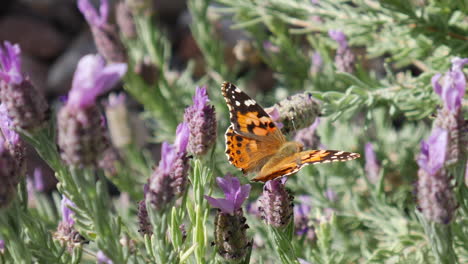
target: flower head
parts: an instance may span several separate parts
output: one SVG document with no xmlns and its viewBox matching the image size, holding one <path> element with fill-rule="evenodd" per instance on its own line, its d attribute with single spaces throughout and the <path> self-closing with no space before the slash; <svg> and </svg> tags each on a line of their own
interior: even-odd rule
<svg viewBox="0 0 468 264">
<path fill-rule="evenodd" d="M 21 62 L 20 55 L 21 51 L 18 44 L 13 45 L 9 42 L 5 41 L 2 49 L 0 46 L 0 79 L 7 83 L 12 84 L 20 84 L 24 78 L 21 72 Z"/>
<path fill-rule="evenodd" d="M 146 197 L 157 210 L 161 210 L 170 204 L 176 196 L 180 196 L 185 190 L 187 179 L 187 172 L 189 167 L 187 153 L 187 147 L 189 135 L 188 123 L 181 123 L 177 128 L 175 141 L 173 145 L 163 141 L 161 152 L 161 159 L 158 166 L 153 173 L 148 182 L 148 190 Z"/>
<path fill-rule="evenodd" d="M 460 109 L 462 100 L 464 96 L 467 82 L 464 74 L 462 70 L 465 64 L 468 64 L 468 58 L 463 59 L 459 58 L 452 59 L 452 66 L 451 70 L 447 72 L 444 76 L 443 84 L 440 85 L 439 81 L 443 74 L 437 74 L 432 77 L 431 82 L 435 92 L 441 97 L 444 102 L 445 107 L 447 107 L 451 112 L 455 113 Z"/>
<path fill-rule="evenodd" d="M 421 141 L 421 152 L 417 160 L 419 166 L 431 175 L 435 175 L 444 165 L 446 158 L 448 138 L 448 134 L 447 131 L 439 128 L 435 128 L 427 141 Z"/>
<path fill-rule="evenodd" d="M 193 99 L 193 105 L 189 107 L 185 110 L 184 120 L 189 124 L 190 131 L 189 150 L 192 153 L 199 156 L 205 154 L 214 143 L 216 139 L 216 131 L 217 125 L 214 107 L 209 104 L 209 99 L 207 94 L 206 87 L 197 87 Z"/>
<path fill-rule="evenodd" d="M 71 89 L 69 93 L 67 105 L 73 108 L 85 108 L 90 105 L 94 105 L 97 96 L 111 89 L 120 79 L 125 73 L 127 69 L 127 65 L 124 63 L 117 63 L 105 65 L 104 59 L 99 55 L 90 55 L 85 56 L 79 61 L 73 80 Z"/>
<path fill-rule="evenodd" d="M 336 66 L 338 70 L 351 73 L 354 71 L 354 63 L 355 57 L 348 45 L 347 39 L 345 34 L 342 32 L 338 30 L 330 30 L 329 32 L 329 36 L 338 43 L 339 46 L 336 52 L 335 61 Z"/>
<path fill-rule="evenodd" d="M 216 180 L 218 185 L 224 192 L 225 198 L 215 198 L 205 195 L 205 197 L 212 207 L 219 208 L 222 212 L 233 215 L 235 211 L 241 208 L 244 201 L 248 198 L 251 188 L 250 184 L 242 185 L 238 179 L 227 174 L 224 178 L 219 177 L 218 176 Z"/>
<path fill-rule="evenodd" d="M 85 17 L 89 24 L 94 25 L 92 26 L 100 27 L 104 26 L 107 22 L 109 11 L 109 5 L 108 0 L 100 0 L 99 14 L 89 1 L 90 0 L 78 0 L 78 7 L 81 12 Z"/>
<path fill-rule="evenodd" d="M 348 44 L 346 36 L 342 31 L 336 30 L 330 30 L 328 33 L 330 37 L 338 43 L 341 49 L 346 49 L 348 46 Z"/>
<path fill-rule="evenodd" d="M 289 193 L 284 184 L 283 179 L 280 178 L 268 181 L 264 186 L 264 187 L 260 203 L 261 205 L 259 210 L 262 214 L 262 217 L 265 221 L 268 224 L 275 227 L 283 227 L 287 226 L 291 219 L 293 215 L 293 201 L 294 197 Z"/>
</svg>

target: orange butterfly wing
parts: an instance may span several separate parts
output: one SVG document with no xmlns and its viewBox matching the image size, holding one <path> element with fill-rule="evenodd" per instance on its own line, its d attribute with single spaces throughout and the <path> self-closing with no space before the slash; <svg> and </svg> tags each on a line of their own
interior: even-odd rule
<svg viewBox="0 0 468 264">
<path fill-rule="evenodd" d="M 264 166 L 256 177 L 251 180 L 254 181 L 260 181 L 265 182 L 274 179 L 278 177 L 286 176 L 294 173 L 298 171 L 303 167 L 307 165 L 318 163 L 325 163 L 341 161 L 347 161 L 355 159 L 361 156 L 357 153 L 348 152 L 333 150 L 310 150 L 306 151 L 303 151 L 287 157 L 285 157 L 278 162 L 268 163 Z"/>
<path fill-rule="evenodd" d="M 260 106 L 252 99 L 233 84 L 225 82 L 222 86 L 222 92 L 229 108 L 231 125 L 226 132 L 226 153 L 231 164 L 242 170 L 245 173 L 259 171 L 264 164 L 268 161 L 269 157 L 273 156 L 284 143 L 285 139 L 282 133 L 276 126 L 274 122 L 261 106 Z"/>
</svg>

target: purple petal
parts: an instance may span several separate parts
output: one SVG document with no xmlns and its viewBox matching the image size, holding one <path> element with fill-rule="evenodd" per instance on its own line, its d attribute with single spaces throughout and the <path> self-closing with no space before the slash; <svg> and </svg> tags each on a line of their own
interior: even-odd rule
<svg viewBox="0 0 468 264">
<path fill-rule="evenodd" d="M 209 101 L 208 94 L 207 96 L 207 91 L 205 86 L 201 86 L 203 87 L 197 87 L 193 98 L 194 106 L 199 110 L 203 109 L 203 108 Z"/>
<path fill-rule="evenodd" d="M 248 197 L 250 193 L 251 188 L 252 187 L 248 184 L 241 186 L 240 190 L 236 194 L 234 202 L 234 208 L 236 209 L 241 208 L 241 207 L 244 202 Z"/>
<path fill-rule="evenodd" d="M 427 172 L 432 175 L 435 175 L 444 165 L 446 157 L 448 140 L 448 133 L 446 130 L 439 128 L 435 128 L 427 141 L 422 141 L 421 146 L 421 153 L 418 158 L 418 165 Z"/>
<path fill-rule="evenodd" d="M 88 1 L 90 0 L 78 0 L 78 7 L 81 12 L 85 17 L 89 24 L 97 27 L 101 27 L 102 26 L 106 23 L 107 19 L 108 11 L 108 4 L 107 0 L 102 0 L 102 2 L 99 9 L 100 9 L 100 13 L 99 16 L 94 6 Z"/>
<path fill-rule="evenodd" d="M 348 44 L 346 37 L 346 36 L 342 31 L 336 30 L 329 30 L 328 34 L 329 34 L 330 37 L 338 43 L 341 49 L 343 49 L 347 48 Z"/>
<path fill-rule="evenodd" d="M 463 72 L 459 71 L 450 71 L 445 76 L 444 83 L 442 87 L 442 98 L 446 107 L 453 112 L 456 112 L 460 108 L 462 99 L 464 95 L 465 91 L 466 81 Z"/>
<path fill-rule="evenodd" d="M 205 195 L 204 196 L 205 198 L 209 203 L 212 207 L 221 209 L 224 212 L 229 214 L 233 214 L 234 212 L 234 204 L 230 201 L 228 199 L 220 198 L 215 198 Z"/>
<path fill-rule="evenodd" d="M 8 116 L 7 110 L 4 104 L 0 104 L 0 130 L 3 135 L 8 142 L 8 143 L 12 145 L 16 145 L 20 143 L 21 139 L 18 133 L 12 129 L 12 121 Z"/>
<path fill-rule="evenodd" d="M 435 74 L 431 79 L 431 82 L 434 90 L 437 94 L 441 95 L 442 93 L 442 88 L 439 82 L 439 81 L 442 76 L 442 74 L 438 73 L 439 74 Z"/>
<path fill-rule="evenodd" d="M 118 63 L 105 66 L 104 58 L 99 55 L 95 55 L 89 54 L 80 59 L 75 72 L 72 84 L 72 88 L 70 91 L 67 105 L 77 108 L 81 108 L 86 107 L 95 103 L 96 97 L 112 88 L 126 72 L 126 64 Z"/>
<path fill-rule="evenodd" d="M 0 251 L 4 250 L 5 248 L 5 241 L 4 240 L 0 240 Z"/>
<path fill-rule="evenodd" d="M 462 71 L 463 68 L 465 64 L 468 64 L 468 58 L 463 58 L 456 57 L 451 60 L 452 65 L 452 70 L 455 71 Z"/>
<path fill-rule="evenodd" d="M 166 142 L 162 142 L 161 153 L 161 159 L 159 165 L 159 169 L 164 173 L 170 173 L 172 168 L 172 166 L 177 156 L 176 153 L 174 146 Z"/>
<path fill-rule="evenodd" d="M 113 264 L 113 261 L 109 258 L 100 250 L 97 254 L 96 256 L 98 263 L 99 264 Z"/>
<path fill-rule="evenodd" d="M 217 181 L 218 186 L 222 189 L 226 196 L 232 194 L 234 194 L 240 187 L 240 181 L 235 177 L 229 176 L 231 175 L 227 175 L 223 178 L 221 177 L 217 177 L 216 181 Z"/>
<path fill-rule="evenodd" d="M 9 41 L 5 41 L 2 49 L 0 46 L 0 78 L 7 83 L 20 84 L 23 80 L 23 76 L 21 72 L 21 62 L 20 55 L 21 51 L 18 44 L 12 45 Z"/>
<path fill-rule="evenodd" d="M 42 169 L 43 168 L 37 167 L 34 170 L 33 174 L 34 180 L 34 188 L 36 191 L 43 192 L 45 189 L 44 175 Z"/>
<path fill-rule="evenodd" d="M 62 217 L 62 221 L 68 223 L 69 225 L 73 225 L 74 223 L 74 221 L 72 217 L 74 214 L 73 210 L 69 208 L 71 207 L 75 207 L 76 205 L 64 195 L 62 197 L 61 205 Z"/>
<path fill-rule="evenodd" d="M 179 153 L 185 153 L 187 148 L 188 143 L 189 141 L 190 131 L 188 123 L 184 122 L 180 124 L 179 124 L 176 130 L 176 138 L 174 144 L 177 149 Z"/>
</svg>

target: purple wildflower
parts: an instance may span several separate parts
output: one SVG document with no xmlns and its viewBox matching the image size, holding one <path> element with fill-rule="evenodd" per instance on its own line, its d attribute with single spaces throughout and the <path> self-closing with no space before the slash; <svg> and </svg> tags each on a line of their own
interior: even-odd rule
<svg viewBox="0 0 468 264">
<path fill-rule="evenodd" d="M 110 62 L 127 62 L 127 56 L 125 48 L 118 35 L 116 28 L 108 23 L 109 7 L 108 0 L 100 0 L 99 13 L 96 10 L 88 0 L 78 0 L 78 8 L 85 17 L 91 28 L 96 45 L 99 52 L 101 54 Z"/>
<path fill-rule="evenodd" d="M 98 55 L 86 55 L 79 61 L 66 104 L 58 113 L 58 144 L 62 152 L 62 157 L 69 165 L 78 166 L 86 166 L 95 165 L 98 161 L 99 156 L 104 152 L 108 145 L 107 135 L 102 116 L 99 109 L 96 105 L 96 98 L 101 94 L 111 89 L 125 73 L 127 68 L 126 64 L 121 63 L 117 64 L 106 65 L 102 57 Z"/>
<path fill-rule="evenodd" d="M 5 249 L 5 241 L 1 239 L 0 240 L 0 253 L 4 253 Z"/>
<path fill-rule="evenodd" d="M 448 135 L 447 131 L 439 128 L 435 128 L 428 140 L 421 143 L 421 152 L 418 158 L 418 164 L 420 168 L 418 172 L 417 193 L 417 199 L 420 211 L 429 220 L 439 223 L 447 224 L 451 221 L 456 209 L 456 203 L 448 173 L 444 166 L 447 151 Z"/>
<path fill-rule="evenodd" d="M 276 128 L 282 129 L 284 127 L 283 123 L 279 122 L 280 118 L 280 114 L 278 110 L 275 106 L 267 108 L 265 110 L 267 113 L 275 123 L 275 125 L 278 127 Z"/>
<path fill-rule="evenodd" d="M 150 199 L 151 203 L 157 210 L 161 210 L 167 207 L 173 200 L 177 196 L 182 195 L 186 187 L 188 167 L 189 168 L 187 153 L 187 147 L 190 133 L 189 128 L 187 123 L 181 123 L 177 128 L 175 141 L 173 145 L 163 141 L 161 153 L 161 158 L 159 165 L 153 173 L 148 182 L 148 191 L 146 199 Z"/>
<path fill-rule="evenodd" d="M 215 219 L 215 228 L 214 232 L 215 242 L 219 253 L 224 259 L 231 260 L 238 260 L 244 257 L 252 243 L 247 240 L 246 231 L 249 227 L 246 223 L 246 219 L 243 215 L 243 211 L 241 207 L 244 201 L 248 198 L 251 187 L 249 184 L 241 185 L 239 180 L 236 178 L 228 175 L 223 178 L 218 177 L 217 180 L 218 185 L 223 191 L 225 195 L 225 198 L 215 198 L 205 195 L 205 197 L 212 207 L 218 208 L 218 209 Z"/>
<path fill-rule="evenodd" d="M 0 134 L 0 182 L 3 184 L 0 184 L 0 209 L 8 206 L 15 196 L 16 192 L 16 187 L 19 181 L 18 169 L 17 165 L 13 156 L 6 146 L 5 142 Z"/>
<path fill-rule="evenodd" d="M 468 139 L 466 136 L 466 125 L 461 112 L 461 106 L 467 85 L 466 78 L 462 70 L 465 64 L 468 64 L 468 58 L 464 59 L 456 58 L 452 60 L 452 65 L 451 70 L 446 73 L 443 77 L 443 82 L 442 86 L 438 81 L 442 78 L 442 74 L 436 74 L 431 80 L 434 90 L 442 99 L 444 106 L 438 113 L 437 117 L 434 123 L 436 128 L 437 127 L 444 129 L 448 131 L 448 146 L 446 162 L 448 164 L 456 163 L 459 159 L 461 152 L 467 152 L 465 146 L 468 145 Z"/>
<path fill-rule="evenodd" d="M 118 94 L 110 94 L 108 100 L 105 110 L 111 139 L 113 144 L 117 148 L 122 148 L 131 144 L 133 140 L 132 133 L 129 122 L 129 115 L 128 110 L 126 104 L 126 97 L 124 93 Z"/>
<path fill-rule="evenodd" d="M 365 169 L 368 180 L 373 184 L 377 183 L 379 179 L 380 169 L 380 165 L 378 160 L 377 159 L 376 154 L 372 145 L 373 144 L 369 142 L 365 144 Z"/>
<path fill-rule="evenodd" d="M 0 104 L 0 131 L 9 145 L 19 145 L 21 140 L 19 134 L 15 131 L 13 129 L 13 124 L 12 120 L 8 117 L 7 109 L 4 104 Z"/>
<path fill-rule="evenodd" d="M 218 185 L 223 191 L 225 195 L 225 198 L 215 198 L 205 195 L 205 197 L 212 207 L 221 209 L 224 213 L 231 214 L 240 209 L 244 201 L 248 198 L 251 188 L 250 184 L 242 185 L 238 179 L 227 174 L 227 176 L 223 178 L 219 177 L 218 176 L 216 180 Z"/>
<path fill-rule="evenodd" d="M 294 141 L 296 141 L 300 143 L 304 146 L 305 149 L 317 149 L 320 143 L 320 138 L 316 132 L 316 130 L 320 122 L 320 118 L 316 118 L 313 124 L 308 127 L 301 129 L 297 131 L 295 136 L 294 137 Z"/>
<path fill-rule="evenodd" d="M 62 220 L 60 221 L 56 231 L 53 236 L 56 240 L 60 241 L 64 245 L 66 245 L 69 252 L 72 252 L 74 247 L 85 242 L 85 238 L 79 234 L 79 233 L 74 227 L 74 222 L 73 215 L 75 214 L 71 208 L 76 206 L 75 204 L 64 195 L 63 194 L 61 204 Z"/>
<path fill-rule="evenodd" d="M 209 99 L 207 94 L 206 87 L 197 87 L 193 99 L 193 105 L 185 109 L 184 121 L 189 124 L 190 132 L 190 137 L 188 149 L 192 153 L 198 156 L 206 154 L 210 147 L 215 143 L 217 126 L 214 106 L 209 104 Z"/>
<path fill-rule="evenodd" d="M 99 250 L 96 256 L 98 264 L 113 264 L 113 262 L 110 258 L 105 255 L 103 251 Z"/>
<path fill-rule="evenodd" d="M 32 131 L 41 126 L 46 119 L 48 107 L 43 95 L 37 91 L 28 78 L 23 75 L 21 71 L 21 67 L 20 48 L 17 44 L 13 45 L 6 41 L 2 48 L 0 45 L 0 100 L 5 108 L 13 127 Z"/>
<path fill-rule="evenodd" d="M 331 38 L 337 42 L 339 46 L 336 53 L 335 60 L 336 67 L 340 71 L 351 73 L 354 71 L 354 62 L 355 58 L 353 54 L 348 45 L 348 42 L 345 34 L 338 30 L 330 30 L 328 33 Z"/>
<path fill-rule="evenodd" d="M 282 182 L 283 178 L 268 181 L 264 186 L 263 192 L 260 203 L 261 205 L 259 209 L 265 222 L 270 225 L 278 228 L 287 226 L 291 219 L 293 215 L 293 200 L 294 198 L 285 187 L 284 183 Z"/>
</svg>

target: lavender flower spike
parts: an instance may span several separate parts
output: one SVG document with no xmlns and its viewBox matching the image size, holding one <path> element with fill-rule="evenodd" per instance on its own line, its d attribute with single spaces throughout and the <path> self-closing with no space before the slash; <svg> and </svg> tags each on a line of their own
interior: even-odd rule
<svg viewBox="0 0 468 264">
<path fill-rule="evenodd" d="M 156 210 L 162 210 L 168 206 L 173 201 L 176 196 L 180 196 L 185 190 L 187 179 L 187 174 L 189 167 L 187 153 L 187 147 L 189 136 L 189 131 L 188 124 L 182 123 L 177 127 L 175 143 L 172 145 L 163 141 L 161 153 L 161 159 L 158 166 L 153 173 L 148 181 L 148 191 L 146 195 L 146 199 L 149 199 Z"/>
<path fill-rule="evenodd" d="M 48 106 L 42 94 L 36 90 L 28 78 L 21 71 L 21 66 L 20 49 L 18 45 L 13 45 L 6 41 L 3 46 L 0 46 L 0 100 L 6 109 L 8 117 L 12 122 L 13 127 L 27 130 L 31 132 L 42 125 L 45 121 L 47 116 L 46 114 Z"/>
<path fill-rule="evenodd" d="M 116 29 L 113 25 L 108 24 L 107 19 L 108 21 L 109 5 L 108 0 L 100 0 L 99 14 L 89 1 L 90 0 L 78 0 L 78 7 L 90 25 L 97 48 L 100 54 L 101 54 L 110 62 L 123 62 L 127 61 L 127 56 L 125 48 L 121 41 Z"/>
<path fill-rule="evenodd" d="M 205 154 L 214 143 L 216 139 L 216 131 L 217 125 L 214 106 L 210 105 L 206 87 L 197 87 L 193 99 L 194 104 L 185 110 L 184 120 L 189 124 L 190 130 L 189 152 L 199 156 Z"/>
<path fill-rule="evenodd" d="M 292 218 L 293 214 L 293 201 L 294 197 L 287 191 L 283 182 L 284 179 L 279 178 L 279 179 L 270 180 L 265 184 L 260 203 L 261 205 L 259 210 L 262 214 L 262 219 L 264 219 L 266 223 L 274 227 L 281 228 L 287 226 Z"/>
<path fill-rule="evenodd" d="M 437 74 L 432 77 L 431 82 L 433 86 L 434 90 L 442 99 L 445 107 L 451 111 L 452 113 L 456 113 L 461 106 L 461 103 L 465 93 L 466 87 L 467 82 L 464 74 L 462 70 L 464 65 L 468 63 L 468 59 L 455 58 L 452 62 L 452 69 L 444 75 L 444 80 L 442 86 L 440 85 L 439 81 L 442 76 L 441 74 Z"/>
<path fill-rule="evenodd" d="M 421 152 L 418 158 L 418 163 L 420 167 L 418 172 L 417 193 L 417 199 L 420 211 L 428 220 L 440 223 L 446 224 L 450 222 L 454 214 L 457 207 L 449 176 L 444 166 L 446 158 L 448 133 L 444 130 L 436 127 L 426 143 L 424 140 L 421 145 Z"/>
<path fill-rule="evenodd" d="M 125 73 L 127 68 L 126 64 L 120 63 L 105 65 L 104 59 L 98 55 L 85 55 L 79 62 L 74 77 L 68 99 L 65 105 L 58 113 L 58 144 L 61 150 L 62 157 L 69 165 L 78 166 L 93 166 L 97 164 L 99 156 L 104 152 L 108 145 L 108 140 L 102 116 L 99 109 L 96 105 L 96 98 L 101 94 L 111 89 Z"/>
<path fill-rule="evenodd" d="M 72 207 L 76 207 L 76 205 L 63 194 L 61 203 L 62 219 L 59 223 L 57 230 L 54 234 L 53 237 L 64 245 L 66 245 L 69 252 L 72 252 L 74 247 L 85 242 L 85 238 L 79 234 L 79 232 L 74 228 L 74 224 L 73 215 L 75 214 L 71 208 Z"/>
<path fill-rule="evenodd" d="M 225 195 L 225 198 L 215 198 L 205 195 L 205 197 L 212 207 L 219 208 L 223 212 L 231 215 L 236 211 L 241 208 L 244 201 L 248 198 L 251 188 L 250 184 L 242 185 L 238 179 L 229 175 L 224 178 L 218 177 L 216 180 L 218 185 L 223 191 Z"/>
<path fill-rule="evenodd" d="M 218 250 L 218 254 L 227 260 L 240 260 L 246 255 L 248 248 L 252 246 L 252 243 L 247 240 L 246 231 L 249 227 L 246 223 L 246 219 L 243 215 L 243 211 L 241 207 L 243 203 L 248 197 L 251 188 L 249 184 L 241 185 L 238 179 L 228 175 L 224 178 L 217 177 L 218 186 L 223 190 L 226 198 L 214 198 L 205 195 L 205 197 L 212 207 L 219 208 L 216 215 L 215 220 L 214 239 Z"/>
<path fill-rule="evenodd" d="M 62 221 L 67 223 L 67 224 L 71 226 L 75 223 L 73 217 L 75 213 L 74 213 L 72 209 L 69 208 L 73 207 L 76 207 L 76 205 L 64 195 L 62 197 L 61 203 Z"/>
</svg>

